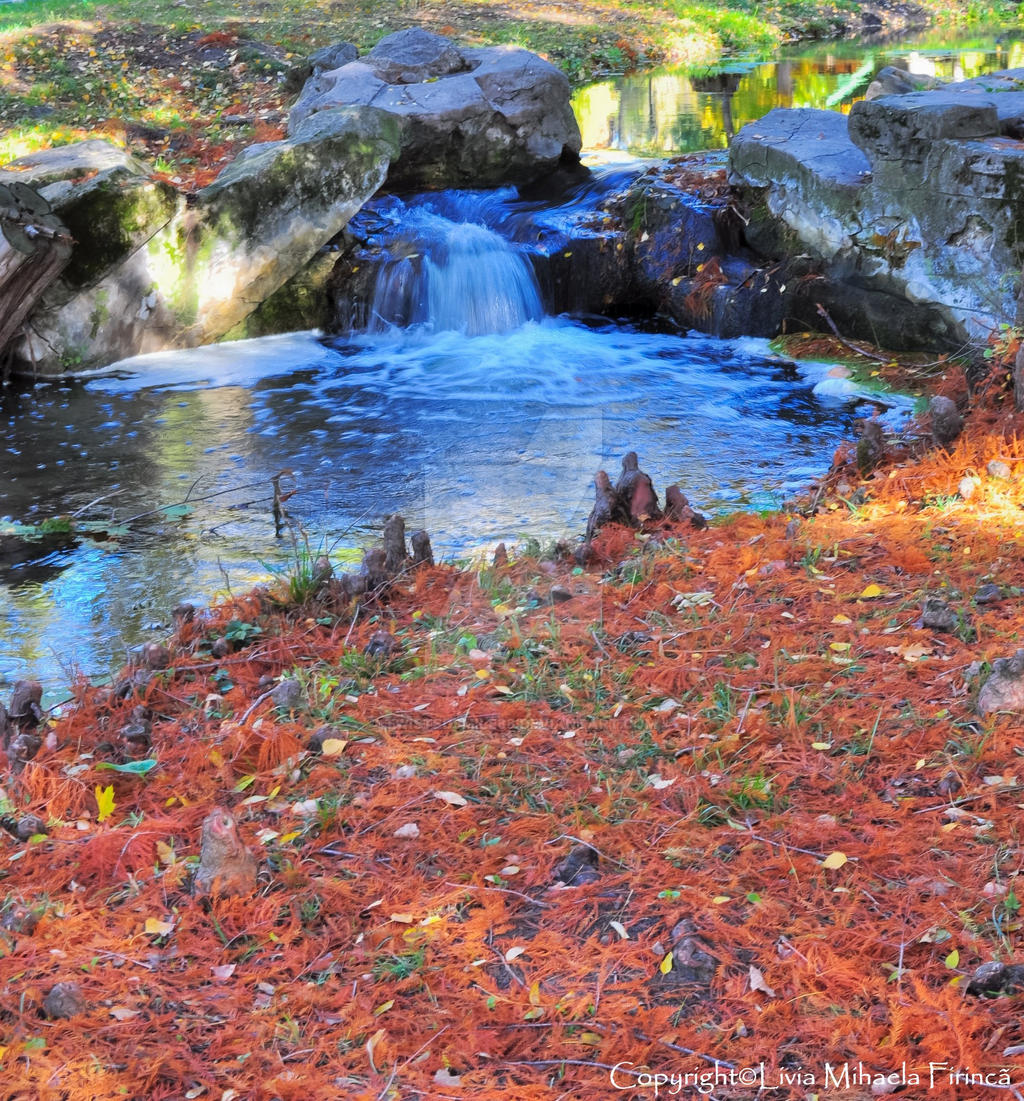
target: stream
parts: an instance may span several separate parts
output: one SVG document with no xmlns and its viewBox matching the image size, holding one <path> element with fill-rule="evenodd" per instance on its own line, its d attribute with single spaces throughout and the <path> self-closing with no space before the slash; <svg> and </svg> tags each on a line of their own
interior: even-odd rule
<svg viewBox="0 0 1024 1101">
<path fill-rule="evenodd" d="M 581 534 L 592 499 L 592 474 L 602 465 L 615 475 L 622 454 L 635 449 L 659 488 L 676 481 L 702 510 L 777 506 L 826 467 L 835 448 L 876 405 L 877 397 L 828 376 L 831 364 L 793 364 L 773 354 L 765 341 L 673 334 L 628 322 L 548 316 L 516 237 L 530 213 L 511 190 L 487 195 L 460 193 L 382 202 L 379 212 L 410 233 L 407 253 L 381 275 L 364 329 L 336 339 L 297 334 L 138 358 L 86 377 L 0 390 L 3 435 L 0 520 L 30 523 L 80 511 L 102 534 L 49 543 L 34 556 L 0 563 L 0 687 L 28 674 L 42 680 L 52 703 L 78 673 L 99 680 L 123 663 L 131 646 L 166 633 L 170 609 L 184 599 L 201 605 L 224 591 L 241 592 L 294 562 L 295 541 L 274 538 L 270 480 L 280 473 L 297 543 L 352 561 L 394 510 L 431 533 L 436 554 L 458 558 L 494 542 Z M 893 49 L 832 42 L 766 63 L 721 68 L 732 91 L 702 91 L 692 74 L 658 74 L 606 82 L 575 96 L 587 145 L 637 157 L 724 145 L 733 128 L 779 104 L 823 106 L 845 88 L 863 93 L 861 70 L 893 60 Z M 997 43 L 993 34 L 939 53 L 922 42 L 907 48 L 942 77 L 1019 63 L 1019 42 Z M 908 414 L 910 398 L 885 397 L 891 418 Z"/>
</svg>

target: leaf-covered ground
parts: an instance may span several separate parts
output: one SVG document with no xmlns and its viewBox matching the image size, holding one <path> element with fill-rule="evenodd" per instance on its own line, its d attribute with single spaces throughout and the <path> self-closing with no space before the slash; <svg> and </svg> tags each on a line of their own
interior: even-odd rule
<svg viewBox="0 0 1024 1101">
<path fill-rule="evenodd" d="M 539 51 L 561 67 L 575 83 L 664 63 L 708 65 L 727 53 L 767 52 L 790 37 L 829 36 L 859 25 L 861 5 L 848 0 L 732 0 L 720 4 L 667 0 L 450 0 L 441 3 L 406 0 L 287 0 L 236 5 L 219 0 L 135 0 L 129 5 L 91 0 L 30 0 L 0 5 L 0 163 L 38 148 L 94 137 L 110 139 L 157 165 L 169 178 L 189 188 L 205 185 L 244 145 L 281 136 L 293 91 L 286 91 L 285 78 L 292 65 L 319 47 L 347 39 L 365 51 L 388 32 L 417 25 L 472 45 L 510 43 Z M 885 0 L 869 5 L 884 20 L 898 27 L 923 9 L 938 20 L 1013 21 L 1017 9 L 1004 1 L 922 0 L 921 5 Z"/>
<path fill-rule="evenodd" d="M 973 699 L 992 662 L 1019 648 L 1024 590 L 1020 417 L 1010 413 L 1001 367 L 970 395 L 954 369 L 937 386 L 971 409 L 967 431 L 948 453 L 907 435 L 866 478 L 844 453 L 800 512 L 736 516 L 708 527 L 606 528 L 585 571 L 564 554 L 478 569 L 426 568 L 398 582 L 387 601 L 358 611 L 321 603 L 291 610 L 260 592 L 182 626 L 167 669 L 126 677 L 116 690 L 86 688 L 17 776 L 1 773 L 11 829 L 28 813 L 49 823 L 28 841 L 0 835 L 0 1068 L 7 1098 L 598 1098 L 654 1095 L 649 1074 L 718 1074 L 710 1097 L 752 1098 L 751 1066 L 777 1098 L 878 1096 L 886 1073 L 927 1076 L 907 1097 L 998 1097 L 961 1076 L 986 1075 L 997 1085 L 1024 1081 L 1019 999 L 971 994 L 967 978 L 985 961 L 1014 961 L 1020 936 L 1021 715 L 978 716 Z M 261 865 L 257 886 L 241 897 L 202 899 L 189 892 L 202 821 L 216 804 L 230 809 Z M 77 983 L 67 1019 L 42 1008 L 55 983 Z M 920 623 L 926 597 L 949 604 L 947 630 Z M 371 636 L 387 630 L 394 653 L 366 654 Z"/>
</svg>

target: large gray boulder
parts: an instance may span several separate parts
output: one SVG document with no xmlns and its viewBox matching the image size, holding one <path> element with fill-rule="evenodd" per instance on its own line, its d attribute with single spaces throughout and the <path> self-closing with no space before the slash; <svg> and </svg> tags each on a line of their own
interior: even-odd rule
<svg viewBox="0 0 1024 1101">
<path fill-rule="evenodd" d="M 1024 249 L 1024 146 L 1015 138 L 1024 126 L 1024 72 L 1014 70 L 926 91 L 884 96 L 855 104 L 848 119 L 834 112 L 777 110 L 740 130 L 730 151 L 730 178 L 747 202 L 751 216 L 747 239 L 762 254 L 777 258 L 810 255 L 823 275 L 856 291 L 889 298 L 894 308 L 882 311 L 892 319 L 875 337 L 894 346 L 959 348 L 969 342 L 983 342 L 1000 324 L 1014 324 Z"/>
<path fill-rule="evenodd" d="M 290 127 L 294 130 L 316 113 L 346 105 L 371 106 L 391 115 L 401 123 L 401 151 L 388 170 L 387 185 L 394 189 L 441 188 L 455 186 L 489 187 L 509 183 L 525 184 L 535 181 L 567 162 L 577 162 L 581 143 L 580 131 L 570 106 L 568 81 L 560 71 L 531 52 L 511 47 L 462 49 L 445 37 L 412 28 L 386 37 L 367 56 L 310 78 L 291 112 Z"/>
<path fill-rule="evenodd" d="M 181 196 L 170 186 L 155 178 L 147 167 L 124 150 L 102 140 L 91 140 L 67 146 L 43 150 L 17 159 L 0 170 L 0 184 L 21 180 L 39 190 L 74 239 L 75 247 L 59 286 L 51 290 L 48 302 L 65 301 L 97 279 L 98 275 L 131 254 L 171 220 L 182 204 Z"/>
<path fill-rule="evenodd" d="M 305 121 L 285 140 L 250 147 L 187 204 L 183 196 L 155 179 L 145 166 L 103 142 L 91 142 L 38 155 L 32 164 L 19 163 L 11 170 L 23 179 L 34 179 L 77 240 L 68 269 L 29 320 L 25 339 L 13 348 L 16 372 L 52 375 L 97 366 L 140 353 L 209 343 L 226 335 L 305 266 L 379 187 L 398 148 L 399 125 L 392 116 L 369 107 L 323 111 Z"/>
<path fill-rule="evenodd" d="M 179 238 L 182 248 L 193 253 L 191 278 L 179 285 L 178 313 L 192 320 L 185 336 L 188 343 L 205 343 L 224 335 L 308 263 L 320 248 L 341 231 L 351 217 L 382 184 L 390 161 L 398 152 L 398 127 L 393 118 L 373 108 L 322 111 L 302 122 L 286 140 L 251 147 L 195 198 L 196 229 L 183 226 Z"/>
</svg>

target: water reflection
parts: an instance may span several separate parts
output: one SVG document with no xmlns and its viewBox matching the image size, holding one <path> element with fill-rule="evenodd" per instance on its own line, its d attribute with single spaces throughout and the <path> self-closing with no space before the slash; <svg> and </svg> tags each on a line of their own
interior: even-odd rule
<svg viewBox="0 0 1024 1101">
<path fill-rule="evenodd" d="M 573 100 L 586 149 L 613 149 L 639 156 L 658 156 L 725 146 L 738 129 L 776 107 L 814 107 L 847 110 L 864 92 L 877 69 L 896 64 L 912 72 L 948 81 L 972 78 L 984 72 L 1024 65 L 1024 43 L 1014 37 L 1014 32 L 930 32 L 894 43 L 868 45 L 844 40 L 793 48 L 768 61 L 729 62 L 703 71 L 672 70 L 610 80 L 579 90 Z"/>
</svg>

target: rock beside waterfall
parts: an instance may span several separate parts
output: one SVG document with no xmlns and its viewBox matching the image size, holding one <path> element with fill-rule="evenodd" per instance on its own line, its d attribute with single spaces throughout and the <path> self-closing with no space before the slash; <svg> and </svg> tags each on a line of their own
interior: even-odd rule
<svg viewBox="0 0 1024 1101">
<path fill-rule="evenodd" d="M 0 182 L 15 177 L 36 186 L 76 237 L 70 264 L 30 317 L 25 336 L 10 349 L 14 373 L 54 376 L 66 371 L 98 367 L 140 353 L 208 343 L 243 325 L 249 315 L 319 256 L 319 251 L 381 185 L 391 159 L 397 152 L 400 126 L 393 117 L 369 107 L 321 112 L 293 130 L 286 140 L 252 145 L 190 200 L 157 178 L 149 167 L 106 143 L 91 141 L 34 154 L 0 170 Z"/>
<path fill-rule="evenodd" d="M 1020 228 L 1024 214 L 1024 69 L 1012 69 L 928 90 L 915 90 L 916 78 L 887 69 L 876 90 L 889 93 L 855 103 L 848 116 L 833 111 L 776 109 L 741 129 L 730 146 L 730 180 L 748 219 L 745 240 L 760 256 L 782 263 L 808 259 L 815 275 L 840 286 L 839 300 L 816 299 L 845 334 L 868 339 L 889 347 L 956 350 L 971 343 L 984 343 L 994 329 L 1017 322 L 1021 267 Z M 873 316 L 856 300 L 871 295 Z"/>
<path fill-rule="evenodd" d="M 534 182 L 564 163 L 576 163 L 582 143 L 579 128 L 571 109 L 569 81 L 558 69 L 531 52 L 511 47 L 463 48 L 443 37 L 415 27 L 387 36 L 365 56 L 325 72 L 313 71 L 291 112 L 290 127 L 296 129 L 315 113 L 343 106 L 372 106 L 392 115 L 402 123 L 401 153 L 390 166 L 386 184 L 393 189 L 445 188 L 462 186 L 483 187 Z"/>
</svg>

